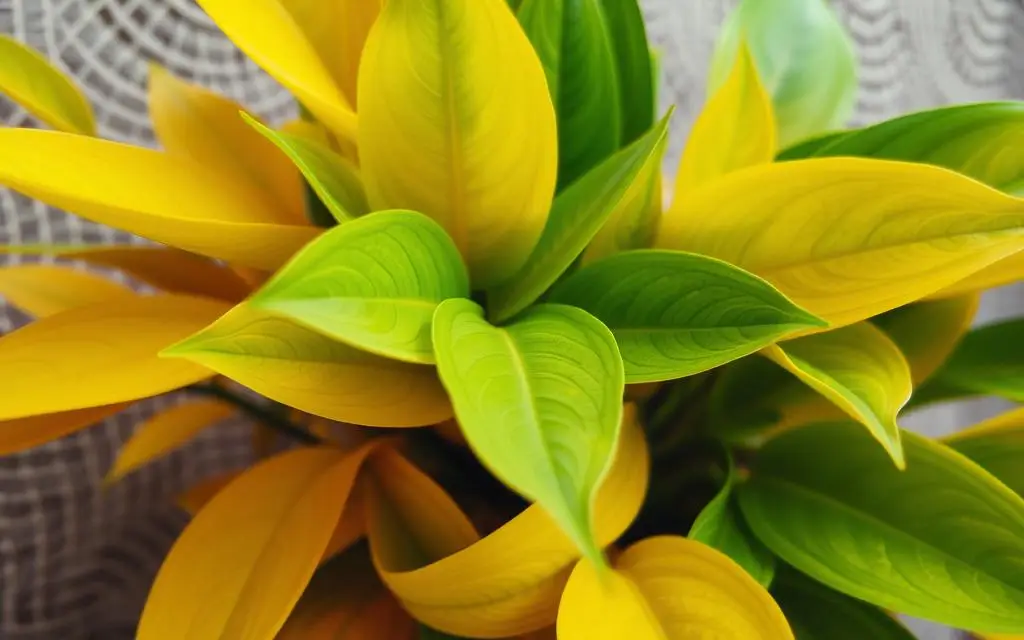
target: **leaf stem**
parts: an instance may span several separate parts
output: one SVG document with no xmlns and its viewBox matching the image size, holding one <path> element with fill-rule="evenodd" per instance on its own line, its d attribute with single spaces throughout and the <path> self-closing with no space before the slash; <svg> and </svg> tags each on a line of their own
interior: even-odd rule
<svg viewBox="0 0 1024 640">
<path fill-rule="evenodd" d="M 326 444 L 324 440 L 289 420 L 285 417 L 251 400 L 222 387 L 212 384 L 205 385 L 194 385 L 187 387 L 185 391 L 217 398 L 236 406 L 239 410 L 262 423 L 303 444 L 312 445 Z"/>
</svg>

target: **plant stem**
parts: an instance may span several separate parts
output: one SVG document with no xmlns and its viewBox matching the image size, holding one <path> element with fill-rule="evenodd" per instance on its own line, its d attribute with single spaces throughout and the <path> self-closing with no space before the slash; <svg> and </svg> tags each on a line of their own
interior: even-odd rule
<svg viewBox="0 0 1024 640">
<path fill-rule="evenodd" d="M 221 387 L 214 385 L 193 385 L 186 388 L 186 391 L 217 398 L 232 404 L 246 414 L 262 423 L 303 444 L 312 445 L 324 444 L 324 440 L 295 424 L 282 415 L 275 413 L 270 409 Z"/>
</svg>

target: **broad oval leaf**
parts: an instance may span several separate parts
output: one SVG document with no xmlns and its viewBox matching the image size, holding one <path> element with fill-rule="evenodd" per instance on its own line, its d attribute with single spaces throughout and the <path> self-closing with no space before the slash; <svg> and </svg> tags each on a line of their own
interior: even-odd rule
<svg viewBox="0 0 1024 640">
<path fill-rule="evenodd" d="M 638 194 L 633 190 L 645 188 L 650 179 L 650 174 L 644 175 L 643 171 L 662 146 L 672 114 L 672 110 L 646 135 L 606 160 L 557 196 L 542 235 L 526 264 L 507 283 L 488 291 L 488 312 L 497 321 L 507 320 L 540 298 L 572 264 L 606 223 L 630 204 L 629 198 Z"/>
<path fill-rule="evenodd" d="M 57 439 L 99 423 L 106 419 L 119 413 L 130 405 L 130 402 L 93 407 L 5 420 L 0 420 L 0 455 L 14 454 Z"/>
<path fill-rule="evenodd" d="M 192 252 L 258 268 L 275 269 L 320 231 L 312 227 L 279 224 L 275 205 L 253 194 L 251 190 L 223 180 L 203 165 L 189 159 L 139 147 L 63 133 L 24 129 L 0 129 L 0 184 L 29 196 L 97 222 Z"/>
<path fill-rule="evenodd" d="M 598 488 L 610 468 L 620 433 L 624 379 L 622 362 L 612 332 L 585 311 L 565 305 L 537 305 L 501 329 L 488 324 L 479 305 L 461 298 L 441 302 L 433 318 L 433 340 L 439 374 L 449 394 L 464 436 L 481 461 L 514 490 L 544 507 L 593 562 L 599 562 L 601 553 L 596 542 L 592 512 Z"/>
<path fill-rule="evenodd" d="M 743 638 L 753 640 L 793 640 L 793 635 L 781 611 L 768 592 L 727 556 L 699 542 L 676 536 L 657 536 L 640 541 L 623 552 L 615 562 L 616 572 L 601 575 L 585 560 L 578 563 L 566 587 L 558 613 L 558 640 L 619 640 L 626 637 L 640 640 L 664 640 L 689 637 Z"/>
<path fill-rule="evenodd" d="M 964 335 L 951 354 L 937 371 L 915 394 L 915 404 L 971 396 L 996 396 L 1018 402 L 1024 402 L 1024 343 L 1021 339 L 1024 334 L 1024 319 L 1014 319 L 975 328 Z"/>
<path fill-rule="evenodd" d="M 651 53 L 642 11 L 637 0 L 600 0 L 615 56 L 621 127 L 620 143 L 627 146 L 648 131 L 656 120 L 656 92 L 654 84 Z"/>
<path fill-rule="evenodd" d="M 531 42 L 544 68 L 551 97 L 557 116 L 559 166 L 558 173 L 558 190 L 563 189 L 619 149 L 621 135 L 621 108 L 616 57 L 611 38 L 612 25 L 605 14 L 601 0 L 525 0 L 517 12 L 518 19 Z"/>
<path fill-rule="evenodd" d="M 432 363 L 434 359 L 431 337 L 431 321 L 438 304 L 444 300 L 469 295 L 468 276 L 457 249 L 441 226 L 424 215 L 409 211 L 376 212 L 326 232 L 303 249 L 268 282 L 248 300 L 248 305 L 288 318 L 329 337 L 386 357 L 414 363 Z"/>
<path fill-rule="evenodd" d="M 759 278 L 718 260 L 684 252 L 661 250 L 638 250 L 617 254 L 585 266 L 559 284 L 550 295 L 550 301 L 577 306 L 589 312 L 606 324 L 614 334 L 623 358 L 627 382 L 631 384 L 674 379 L 698 373 L 752 353 L 785 336 L 824 324 L 789 301 L 773 287 Z"/>
<path fill-rule="evenodd" d="M 558 163 L 556 120 L 541 64 L 504 0 L 388 0 L 367 41 L 360 70 L 359 91 L 360 100 L 359 149 L 364 183 L 372 209 L 409 209 L 422 212 L 443 224 L 467 262 L 475 289 L 485 289 L 511 276 L 524 264 L 542 232 L 553 197 Z"/>
<path fill-rule="evenodd" d="M 96 124 L 91 106 L 80 90 L 71 80 L 40 53 L 6 34 L 0 34 L 0 93 L 5 94 L 48 125 L 60 131 L 90 136 L 96 135 Z"/>
<path fill-rule="evenodd" d="M 581 556 L 577 546 L 539 505 L 532 505 L 492 533 L 453 554 L 428 564 L 409 563 L 410 527 L 396 528 L 382 517 L 385 506 L 371 498 L 368 511 L 368 534 L 379 574 L 390 589 L 417 619 L 450 633 L 481 638 L 501 638 L 543 629 L 555 623 L 559 600 L 573 563 Z M 633 405 L 627 405 L 614 465 L 600 489 L 593 514 L 599 544 L 610 544 L 626 530 L 636 515 L 645 496 L 649 472 L 649 458 L 644 437 Z M 433 535 L 468 541 L 463 518 L 451 515 L 453 508 L 431 499 L 432 508 L 416 508 L 426 495 L 434 496 L 439 489 L 423 489 L 432 483 L 424 473 L 399 475 L 394 465 L 378 474 L 390 505 L 406 513 L 414 512 L 425 519 L 415 530 L 434 531 Z M 407 463 L 403 468 L 417 470 Z"/>
<path fill-rule="evenodd" d="M 222 489 L 192 520 L 170 550 L 159 571 L 150 592 L 139 624 L 138 639 L 151 640 L 171 637 L 192 640 L 231 638 L 272 638 L 282 626 L 310 580 L 337 525 L 362 463 L 373 448 L 368 446 L 350 454 L 328 447 L 304 448 L 285 453 L 256 465 Z"/>
<path fill-rule="evenodd" d="M 910 367 L 897 345 L 880 329 L 867 322 L 861 322 L 838 329 L 783 342 L 766 349 L 765 355 L 833 403 L 848 415 L 864 425 L 875 439 L 883 446 L 897 467 L 902 469 L 905 465 L 897 416 L 911 396 L 913 386 Z"/>
<path fill-rule="evenodd" d="M 0 298 L 27 314 L 38 318 L 50 316 L 67 310 L 96 303 L 134 295 L 132 291 L 123 285 L 106 278 L 66 266 L 33 264 L 0 267 Z"/>
<path fill-rule="evenodd" d="M 1024 202 L 948 170 L 932 166 L 892 161 L 855 158 L 824 158 L 763 165 L 737 171 L 688 194 L 679 194 L 662 221 L 657 243 L 660 247 L 685 250 L 718 258 L 767 279 L 800 306 L 838 327 L 860 321 L 929 295 L 1019 250 L 1024 244 Z"/>
<path fill-rule="evenodd" d="M 740 505 L 755 534 L 779 557 L 802 572 L 838 590 L 882 607 L 967 630 L 1024 633 L 1024 501 L 976 464 L 946 446 L 905 431 L 902 436 L 908 467 L 898 471 L 884 453 L 854 423 L 831 423 L 792 429 L 770 440 L 759 453 L 749 481 L 739 490 Z"/>
<path fill-rule="evenodd" d="M 945 444 L 971 459 L 997 478 L 1019 495 L 1024 496 L 1024 409 L 1018 408 L 982 422 L 967 429 L 955 433 L 943 440 Z"/>
<path fill-rule="evenodd" d="M 213 375 L 210 370 L 192 363 L 160 359 L 157 353 L 210 323 L 229 309 L 227 304 L 213 300 L 179 295 L 162 295 L 147 297 L 123 296 L 115 304 L 105 301 L 71 309 L 33 322 L 0 338 L 0 385 L 5 391 L 5 400 L 0 405 L 0 421 L 103 406 L 150 397 L 200 381 Z"/>
<path fill-rule="evenodd" d="M 242 303 L 212 324 L 163 352 L 174 361 L 186 360 L 203 365 L 267 397 L 308 413 L 343 422 L 376 427 L 409 427 L 435 424 L 452 416 L 451 405 L 432 367 L 399 362 L 359 350 L 249 305 Z"/>
</svg>

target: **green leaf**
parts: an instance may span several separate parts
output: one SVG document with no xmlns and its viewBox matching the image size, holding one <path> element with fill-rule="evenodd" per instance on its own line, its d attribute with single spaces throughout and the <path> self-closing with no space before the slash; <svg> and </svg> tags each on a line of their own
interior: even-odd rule
<svg viewBox="0 0 1024 640">
<path fill-rule="evenodd" d="M 522 269 L 507 282 L 488 292 L 488 313 L 494 321 L 501 322 L 520 312 L 539 298 L 580 255 L 605 224 L 625 204 L 629 204 L 628 196 L 635 183 L 644 179 L 641 173 L 651 156 L 656 154 L 663 139 L 666 135 L 673 109 L 644 136 L 606 160 L 556 197 L 540 239 Z"/>
<path fill-rule="evenodd" d="M 712 547 L 726 554 L 742 567 L 766 589 L 772 582 L 775 571 L 775 558 L 753 534 L 745 523 L 733 498 L 733 492 L 736 481 L 736 471 L 731 455 L 725 450 L 724 455 L 727 460 L 727 473 L 722 488 L 700 513 L 691 528 L 688 537 Z"/>
<path fill-rule="evenodd" d="M 905 627 L 883 610 L 835 591 L 790 568 L 778 571 L 771 590 L 771 594 L 789 622 L 797 640 L 914 640 L 915 636 Z"/>
<path fill-rule="evenodd" d="M 914 405 L 919 406 L 926 403 L 972 396 L 995 396 L 1018 402 L 1024 402 L 1024 319 L 1014 319 L 977 328 L 967 333 L 946 361 L 915 394 Z"/>
<path fill-rule="evenodd" d="M 968 429 L 955 433 L 944 440 L 946 444 L 969 458 L 984 468 L 1018 494 L 1024 496 L 1024 410 L 1019 408 L 980 423 Z"/>
<path fill-rule="evenodd" d="M 775 162 L 781 162 L 794 160 L 805 159 L 813 156 L 817 151 L 842 138 L 851 132 L 847 130 L 841 130 L 823 133 L 806 138 L 795 143 L 778 152 L 775 158 Z"/>
<path fill-rule="evenodd" d="M 760 74 L 772 99 L 779 128 L 779 145 L 784 147 L 811 136 L 842 127 L 852 114 L 857 94 L 857 64 L 854 48 L 828 2 L 824 0 L 743 0 L 723 25 L 713 56 L 709 82 L 710 91 L 718 87 L 728 74 L 742 38 L 746 37 Z"/>
<path fill-rule="evenodd" d="M 40 53 L 6 34 L 0 34 L 0 93 L 5 94 L 32 114 L 50 126 L 60 131 L 91 136 L 96 135 L 96 125 L 92 108 L 85 97 L 73 82 Z"/>
<path fill-rule="evenodd" d="M 907 462 L 906 470 L 900 472 L 856 423 L 832 423 L 792 429 L 770 440 L 757 456 L 749 481 L 738 489 L 741 509 L 753 531 L 777 556 L 800 571 L 844 593 L 879 606 L 959 628 L 992 633 L 1024 633 L 1024 500 L 974 463 L 948 447 L 907 431 L 902 436 Z"/>
<path fill-rule="evenodd" d="M 300 171 L 309 185 L 338 222 L 342 223 L 365 214 L 370 210 L 357 168 L 347 159 L 315 141 L 299 136 L 270 129 L 242 111 L 243 119 L 287 155 Z"/>
<path fill-rule="evenodd" d="M 685 252 L 666 250 L 638 250 L 616 254 L 585 266 L 557 286 L 551 293 L 550 301 L 578 306 L 594 315 L 612 329 L 622 354 L 628 384 L 662 381 L 693 375 L 755 352 L 783 337 L 805 329 L 827 325 L 788 300 L 772 286 L 759 278 L 721 261 Z"/>
<path fill-rule="evenodd" d="M 559 154 L 558 189 L 562 189 L 603 161 L 619 148 L 621 124 L 620 104 L 615 55 L 607 21 L 600 0 L 523 0 L 517 15 L 543 66 L 558 119 L 558 150 Z"/>
<path fill-rule="evenodd" d="M 780 343 L 769 348 L 766 355 L 837 406 L 845 413 L 865 426 L 871 434 L 886 450 L 898 468 L 904 468 L 904 459 L 896 417 L 910 398 L 913 387 L 910 368 L 901 351 L 884 332 L 866 321 L 837 329 Z"/>
<path fill-rule="evenodd" d="M 650 48 L 642 12 L 637 0 L 601 0 L 615 55 L 618 83 L 621 119 L 621 145 L 628 145 L 650 129 L 656 117 L 656 96 Z"/>
<path fill-rule="evenodd" d="M 537 305 L 501 329 L 487 323 L 481 308 L 470 300 L 454 299 L 440 304 L 434 317 L 433 337 L 439 373 L 453 404 L 462 432 L 479 459 L 511 488 L 544 507 L 591 561 L 603 563 L 592 526 L 592 508 L 595 495 L 613 459 L 620 430 L 624 384 L 622 364 L 612 333 L 584 310 L 561 305 Z"/>
<path fill-rule="evenodd" d="M 325 232 L 298 253 L 258 291 L 249 300 L 251 306 L 288 318 L 324 335 L 378 355 L 413 363 L 433 363 L 430 324 L 438 303 L 449 298 L 463 297 L 469 294 L 468 275 L 457 249 L 440 224 L 417 212 L 396 210 L 376 213 L 351 221 Z"/>
</svg>

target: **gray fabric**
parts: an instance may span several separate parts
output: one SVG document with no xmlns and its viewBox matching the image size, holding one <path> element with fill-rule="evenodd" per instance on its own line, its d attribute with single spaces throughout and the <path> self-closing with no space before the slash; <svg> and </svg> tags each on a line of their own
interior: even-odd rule
<svg viewBox="0 0 1024 640">
<path fill-rule="evenodd" d="M 201 479 L 246 462 L 249 440 L 245 425 L 205 435 L 182 451 L 136 474 L 112 490 L 101 492 L 99 482 L 117 449 L 139 421 L 172 399 L 142 404 L 110 422 L 18 456 L 0 458 L 0 637 L 4 640 L 130 638 L 152 574 L 185 519 L 167 502 L 175 493 Z M 191 0 L 0 0 L 0 30 L 33 45 L 74 76 L 95 106 L 102 136 L 151 146 L 153 138 L 145 110 L 146 61 L 154 58 L 175 73 L 228 94 L 275 123 L 295 113 L 288 95 L 232 47 Z M 838 0 L 834 3 L 857 42 L 862 71 L 856 125 L 923 107 L 1024 95 L 1024 76 L 1020 72 L 1024 42 L 1024 7 L 1015 0 Z M 678 104 L 667 170 L 673 170 L 688 129 L 703 100 L 707 63 L 717 28 L 731 0 L 645 0 L 645 9 L 653 38 L 664 51 L 663 105 Z M 0 189 L 0 244 L 132 242 L 129 238 Z M 914 418 L 914 425 L 931 433 L 944 433 L 994 412 L 998 404 L 978 403 Z M 1012 288 L 986 296 L 982 320 L 1020 312 L 1020 291 Z M 11 126 L 36 126 L 21 109 L 0 98 L 0 123 Z M 0 307 L 0 331 L 7 331 L 27 320 L 12 310 Z M 921 638 L 947 638 L 950 633 L 932 625 L 917 625 Z"/>
</svg>

